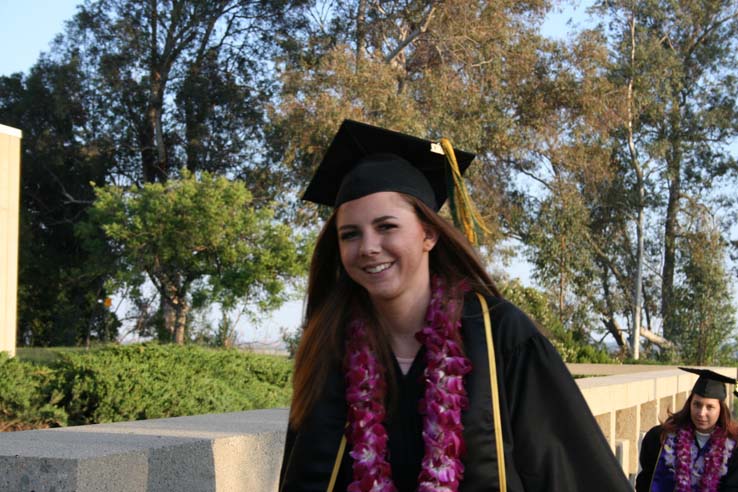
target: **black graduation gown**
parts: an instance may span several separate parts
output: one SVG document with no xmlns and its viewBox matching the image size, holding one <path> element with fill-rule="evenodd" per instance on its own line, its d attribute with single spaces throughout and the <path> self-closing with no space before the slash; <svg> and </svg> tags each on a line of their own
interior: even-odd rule
<svg viewBox="0 0 738 492">
<path fill-rule="evenodd" d="M 642 440 L 639 456 L 641 470 L 638 474 L 636 480 L 636 492 L 650 492 L 651 483 L 654 471 L 656 468 L 662 445 L 660 439 L 663 429 L 660 424 L 651 428 L 646 434 Z M 721 478 L 720 484 L 718 488 L 718 492 L 738 492 L 738 452 L 734 451 L 729 461 L 727 474 Z"/>
<path fill-rule="evenodd" d="M 525 314 L 509 302 L 494 298 L 488 298 L 496 361 L 507 486 L 509 492 L 555 491 L 568 492 L 623 492 L 632 490 L 576 384 L 556 351 Z M 462 416 L 467 453 L 462 457 L 465 469 L 460 492 L 491 492 L 499 490 L 499 482 L 486 341 L 481 305 L 473 293 L 465 298 L 462 326 L 464 349 L 474 368 L 465 381 L 470 404 Z M 346 423 L 345 387 L 341 370 L 336 367 L 327 383 L 324 394 L 300 429 L 288 429 L 280 480 L 280 492 L 326 492 Z M 414 491 L 424 449 L 421 435 L 422 419 L 417 412 L 417 401 L 423 394 L 423 384 L 416 382 L 425 366 L 424 359 L 419 353 L 406 377 L 398 376 L 401 394 L 398 409 L 387 425 L 393 477 L 400 492 Z M 338 473 L 334 491 L 344 491 L 352 478 L 351 459 L 346 448 Z"/>
</svg>

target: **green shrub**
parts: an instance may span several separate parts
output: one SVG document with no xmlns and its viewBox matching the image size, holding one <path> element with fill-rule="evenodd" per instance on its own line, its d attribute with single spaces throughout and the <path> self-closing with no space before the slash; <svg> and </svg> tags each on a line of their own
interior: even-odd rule
<svg viewBox="0 0 738 492">
<path fill-rule="evenodd" d="M 66 413 L 56 405 L 61 399 L 61 395 L 50 388 L 49 383 L 53 376 L 53 371 L 47 367 L 38 366 L 9 357 L 4 352 L 0 352 L 0 431 L 50 427 L 64 425 L 67 421 Z"/>
<path fill-rule="evenodd" d="M 552 309 L 549 299 L 544 292 L 532 287 L 525 287 L 519 281 L 515 280 L 503 285 L 504 296 L 519 307 L 538 324 L 539 328 L 557 350 L 566 363 L 614 363 L 618 362 L 604 349 L 592 345 L 586 340 L 578 339 L 578 335 L 565 327 Z"/>
<path fill-rule="evenodd" d="M 53 366 L 60 359 L 64 353 L 79 352 L 89 351 L 84 347 L 79 347 L 73 346 L 69 347 L 61 346 L 55 347 L 20 347 L 16 348 L 16 358 L 21 361 L 35 364 L 41 366 Z"/>
<path fill-rule="evenodd" d="M 247 353 L 236 350 L 210 349 L 202 347 L 149 344 L 127 346 L 112 346 L 84 353 L 67 353 L 59 364 L 55 383 L 57 390 L 65 395 L 61 403 L 69 415 L 69 423 L 80 424 L 171 417 L 176 416 L 227 412 L 289 405 L 291 363 L 284 358 Z"/>
</svg>

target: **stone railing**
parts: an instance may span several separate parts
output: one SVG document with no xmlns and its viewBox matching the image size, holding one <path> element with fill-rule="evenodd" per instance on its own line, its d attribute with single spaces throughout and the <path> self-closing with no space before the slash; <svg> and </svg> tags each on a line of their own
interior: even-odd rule
<svg viewBox="0 0 738 492">
<path fill-rule="evenodd" d="M 268 492 L 276 490 L 287 417 L 286 408 L 246 412 L 84 426 L 0 434 L 0 491 L 17 492 L 223 492 L 229 491 Z M 604 433 L 621 462 L 625 474 L 632 478 L 637 471 L 637 451 L 641 435 L 671 410 L 681 408 L 697 376 L 672 368 L 649 366 L 569 365 L 572 374 L 596 376 L 576 380 Z M 737 369 L 714 368 L 718 372 L 735 378 Z"/>
<path fill-rule="evenodd" d="M 287 409 L 273 409 L 244 412 L 105 424 L 0 434 L 0 492 L 266 492 L 276 490 L 285 434 Z"/>
</svg>

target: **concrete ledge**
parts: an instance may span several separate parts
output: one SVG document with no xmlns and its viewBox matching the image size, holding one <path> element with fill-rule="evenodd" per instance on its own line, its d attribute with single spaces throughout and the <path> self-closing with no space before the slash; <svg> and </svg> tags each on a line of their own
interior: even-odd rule
<svg viewBox="0 0 738 492">
<path fill-rule="evenodd" d="M 610 411 L 626 409 L 639 404 L 665 397 L 690 392 L 694 383 L 698 379 L 696 375 L 679 370 L 676 368 L 666 369 L 662 366 L 657 370 L 651 370 L 644 372 L 625 372 L 607 376 L 582 378 L 575 380 L 588 403 L 593 414 L 597 415 Z M 712 367 L 712 370 L 736 379 L 736 368 Z M 603 365 L 598 372 L 601 374 L 609 368 L 626 367 L 622 366 Z M 569 365 L 570 371 L 577 374 L 576 369 Z M 729 395 L 732 390 L 729 386 Z M 732 399 L 728 399 L 730 405 Z"/>
<path fill-rule="evenodd" d="M 72 427 L 46 430 L 5 433 L 0 440 L 0 491 L 15 492 L 224 492 L 228 491 L 265 492 L 276 490 L 288 414 L 286 408 L 245 412 Z"/>
<path fill-rule="evenodd" d="M 572 375 L 592 377 L 653 372 L 659 372 L 669 370 L 678 370 L 679 366 L 675 365 L 630 364 L 605 364 L 583 363 L 567 363 L 566 365 Z M 735 377 L 737 372 L 736 368 L 715 367 L 703 366 L 717 372 L 731 375 Z M 688 374 L 682 371 L 679 371 L 680 374 Z"/>
</svg>

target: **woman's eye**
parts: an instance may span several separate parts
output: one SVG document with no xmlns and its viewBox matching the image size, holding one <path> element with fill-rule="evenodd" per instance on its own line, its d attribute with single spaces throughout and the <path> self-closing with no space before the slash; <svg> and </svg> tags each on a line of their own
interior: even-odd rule
<svg viewBox="0 0 738 492">
<path fill-rule="evenodd" d="M 380 230 L 384 231 L 393 229 L 397 227 L 395 224 L 387 223 L 383 223 L 385 224 L 381 224 L 378 226 L 379 230 Z"/>
<path fill-rule="evenodd" d="M 355 231 L 347 231 L 339 234 L 339 239 L 343 241 L 345 240 L 349 240 L 357 236 L 359 234 Z"/>
</svg>

